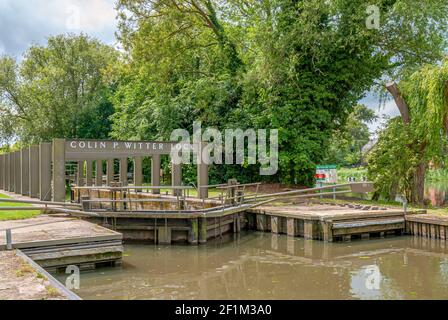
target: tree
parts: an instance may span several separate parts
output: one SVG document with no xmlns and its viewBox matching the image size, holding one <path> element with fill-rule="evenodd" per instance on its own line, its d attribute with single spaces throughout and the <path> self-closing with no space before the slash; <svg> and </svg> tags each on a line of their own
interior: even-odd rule
<svg viewBox="0 0 448 320">
<path fill-rule="evenodd" d="M 425 175 L 429 162 L 442 163 L 447 146 L 448 124 L 448 60 L 444 60 L 441 65 L 426 65 L 412 75 L 401 81 L 399 85 L 392 83 L 387 85 L 388 91 L 392 94 L 402 116 L 392 120 L 380 138 L 370 157 L 369 166 L 369 175 L 375 179 L 379 191 L 384 195 L 385 193 L 394 194 L 396 190 L 405 194 L 408 200 L 413 203 L 424 204 L 424 189 Z M 390 178 L 380 172 L 388 172 Z M 402 168 L 398 171 L 397 166 Z"/>
<path fill-rule="evenodd" d="M 442 0 L 420 1 L 399 0 L 353 1 L 297 0 L 229 1 L 195 0 L 120 0 L 118 4 L 120 23 L 119 38 L 128 55 L 128 63 L 121 76 L 121 81 L 114 101 L 117 111 L 113 117 L 113 136 L 117 138 L 168 138 L 172 129 L 179 128 L 191 129 L 192 120 L 202 120 L 205 126 L 215 126 L 221 129 L 232 127 L 280 129 L 280 169 L 277 175 L 268 179 L 288 183 L 313 184 L 315 165 L 326 157 L 333 132 L 344 126 L 348 116 L 364 93 L 383 77 L 401 78 L 425 63 L 440 60 L 446 47 L 446 30 L 448 3 Z M 377 5 L 381 15 L 381 25 L 379 30 L 366 28 L 366 7 L 373 4 Z M 258 179 L 251 168 L 242 168 L 238 175 L 247 179 Z M 220 174 L 235 173 L 235 168 L 226 166 Z"/>
<path fill-rule="evenodd" d="M 344 166 L 351 166 L 360 164 L 362 160 L 362 149 L 370 140 L 370 135 L 369 128 L 367 124 L 373 122 L 377 117 L 374 111 L 363 105 L 357 105 L 349 116 L 344 126 L 336 129 L 330 141 L 329 154 L 325 161 L 327 163 L 335 163 Z"/>
<path fill-rule="evenodd" d="M 113 107 L 109 99 L 114 83 L 106 77 L 111 67 L 118 62 L 118 54 L 114 49 L 82 34 L 78 36 L 72 35 L 50 37 L 46 46 L 33 46 L 25 53 L 23 61 L 19 64 L 9 57 L 0 58 L 0 128 L 2 139 L 7 141 L 14 137 L 18 138 L 23 144 L 35 143 L 43 140 L 48 141 L 54 138 L 106 138 L 110 130 L 110 122 L 108 118 L 113 112 Z"/>
</svg>

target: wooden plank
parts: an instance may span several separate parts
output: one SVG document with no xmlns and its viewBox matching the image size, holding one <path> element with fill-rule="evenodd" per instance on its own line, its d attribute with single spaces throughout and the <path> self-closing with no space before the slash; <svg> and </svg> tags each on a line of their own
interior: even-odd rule
<svg viewBox="0 0 448 320">
<path fill-rule="evenodd" d="M 355 228 L 368 226 L 385 225 L 392 224 L 403 223 L 403 227 L 405 222 L 404 218 L 395 218 L 397 219 L 392 219 L 372 220 L 356 221 L 341 223 L 333 223 L 333 229 L 348 228 Z"/>
<path fill-rule="evenodd" d="M 333 240 L 333 233 L 332 222 L 330 221 L 326 221 L 328 222 L 323 222 L 321 223 L 323 231 L 323 240 L 328 242 L 332 242 Z"/>
<path fill-rule="evenodd" d="M 427 224 L 425 223 L 421 223 L 421 233 L 422 237 L 427 237 L 428 233 L 427 228 Z"/>
<path fill-rule="evenodd" d="M 298 234 L 296 219 L 292 218 L 287 218 L 286 222 L 287 224 L 287 235 L 291 237 L 296 237 Z"/>
<path fill-rule="evenodd" d="M 279 218 L 274 216 L 271 216 L 271 232 L 275 234 L 279 234 L 280 233 L 279 230 L 280 229 L 279 222 Z"/>
<path fill-rule="evenodd" d="M 314 234 L 313 230 L 314 231 L 313 225 L 314 225 L 313 221 L 307 220 L 305 221 L 304 222 L 304 238 L 307 239 L 311 240 L 314 239 L 315 234 Z"/>
<path fill-rule="evenodd" d="M 348 234 L 353 234 L 372 233 L 388 231 L 389 230 L 404 229 L 404 223 L 397 223 L 395 224 L 375 225 L 371 225 L 362 227 L 352 228 L 342 228 L 334 229 L 333 227 L 333 236 L 340 236 Z"/>
</svg>

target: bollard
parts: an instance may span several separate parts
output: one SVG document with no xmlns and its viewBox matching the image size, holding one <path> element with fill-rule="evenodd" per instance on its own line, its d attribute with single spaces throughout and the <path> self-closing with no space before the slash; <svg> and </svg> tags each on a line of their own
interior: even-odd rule
<svg viewBox="0 0 448 320">
<path fill-rule="evenodd" d="M 6 229 L 6 248 L 7 250 L 11 250 L 13 249 L 12 242 L 12 234 L 11 229 Z"/>
</svg>

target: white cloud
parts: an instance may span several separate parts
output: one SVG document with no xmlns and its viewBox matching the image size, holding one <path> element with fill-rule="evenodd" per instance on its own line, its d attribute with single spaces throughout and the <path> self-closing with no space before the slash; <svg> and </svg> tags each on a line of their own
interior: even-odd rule
<svg viewBox="0 0 448 320">
<path fill-rule="evenodd" d="M 399 115 L 399 111 L 393 99 L 388 100 L 384 103 L 380 103 L 380 99 L 376 94 L 372 93 L 368 93 L 365 98 L 359 101 L 359 103 L 363 104 L 375 111 L 376 115 L 378 116 L 378 120 L 370 124 L 369 123 L 369 128 L 372 133 L 375 133 L 381 126 L 385 122 L 384 118 L 385 116 L 390 117 L 394 117 Z"/>
<path fill-rule="evenodd" d="M 36 0 L 32 1 L 26 0 L 0 0 L 0 48 L 3 47 L 6 53 L 18 57 L 32 44 L 36 43 L 43 44 L 49 36 L 59 34 L 71 32 L 76 33 L 84 32 L 109 44 L 115 43 L 114 33 L 116 28 L 116 13 L 114 9 L 114 0 Z"/>
</svg>

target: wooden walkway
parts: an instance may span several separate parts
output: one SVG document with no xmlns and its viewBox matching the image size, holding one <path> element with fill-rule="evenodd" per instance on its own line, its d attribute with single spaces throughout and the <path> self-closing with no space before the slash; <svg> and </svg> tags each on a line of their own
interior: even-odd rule
<svg viewBox="0 0 448 320">
<path fill-rule="evenodd" d="M 261 231 L 270 231 L 276 234 L 286 234 L 292 236 L 300 236 L 308 239 L 312 239 L 328 241 L 342 240 L 347 241 L 354 237 L 367 238 L 371 236 L 383 236 L 388 233 L 399 234 L 405 231 L 406 225 L 404 210 L 380 207 L 346 204 L 348 205 L 322 204 L 318 204 L 309 202 L 295 205 L 281 204 L 264 206 L 254 209 L 248 210 L 249 225 L 254 229 Z"/>
<path fill-rule="evenodd" d="M 115 264 L 121 263 L 123 249 L 122 240 L 122 234 L 106 228 L 79 219 L 63 217 L 54 217 L 43 215 L 31 219 L 12 221 L 0 221 L 0 250 L 6 250 L 6 229 L 12 229 L 12 241 L 14 249 L 20 249 L 38 264 L 47 269 L 57 269 L 65 267 L 68 265 L 79 265 L 81 268 L 90 269 L 104 263 Z"/>
</svg>

